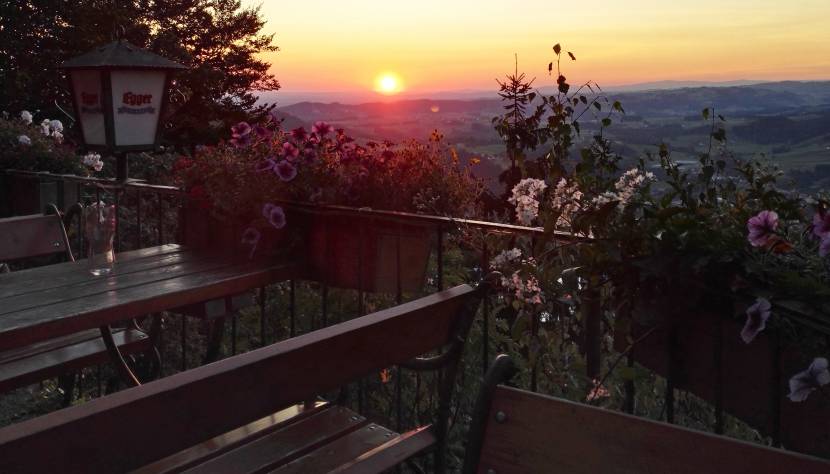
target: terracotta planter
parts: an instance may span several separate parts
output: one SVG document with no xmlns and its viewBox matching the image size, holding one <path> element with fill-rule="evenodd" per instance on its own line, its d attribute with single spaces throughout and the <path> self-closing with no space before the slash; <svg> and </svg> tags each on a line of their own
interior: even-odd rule
<svg viewBox="0 0 830 474">
<path fill-rule="evenodd" d="M 806 369 L 814 356 L 827 356 L 827 354 L 806 354 L 802 348 L 780 344 L 778 370 L 775 366 L 776 342 L 770 332 L 762 332 L 749 344 L 744 344 L 739 335 L 743 324 L 729 317 L 723 317 L 710 313 L 695 313 L 675 320 L 673 335 L 666 324 L 660 326 L 633 348 L 631 354 L 636 362 L 665 377 L 669 371 L 669 360 L 674 361 L 676 387 L 690 392 L 714 405 L 717 398 L 716 390 L 719 366 L 721 370 L 723 410 L 747 423 L 766 435 L 772 435 L 777 421 L 780 425 L 780 438 L 784 448 L 830 458 L 830 401 L 815 392 L 805 402 L 795 403 L 787 398 L 789 377 Z M 650 328 L 635 325 L 631 330 L 632 341 L 645 334 Z M 721 363 L 716 362 L 716 349 L 718 330 L 722 335 Z M 616 350 L 623 351 L 626 345 L 625 337 L 615 337 Z M 774 419 L 776 411 L 780 413 L 778 420 Z"/>
<path fill-rule="evenodd" d="M 420 291 L 425 283 L 427 266 L 432 246 L 432 238 L 435 234 L 434 226 L 393 222 L 370 217 L 317 214 L 309 224 L 309 235 L 306 245 L 308 256 L 307 260 L 312 277 L 334 287 L 363 290 L 369 292 L 391 293 Z"/>
</svg>

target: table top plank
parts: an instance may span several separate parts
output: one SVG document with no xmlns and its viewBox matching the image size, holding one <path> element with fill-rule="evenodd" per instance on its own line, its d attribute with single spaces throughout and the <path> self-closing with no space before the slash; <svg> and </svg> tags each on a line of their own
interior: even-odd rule
<svg viewBox="0 0 830 474">
<path fill-rule="evenodd" d="M 82 260 L 75 262 L 69 262 L 33 268 L 0 275 L 0 307 L 6 298 L 88 281 L 94 278 L 86 270 L 87 260 Z M 160 259 L 175 258 L 176 255 L 187 254 L 191 256 L 192 252 L 179 245 L 172 244 L 116 254 L 118 274 L 140 271 L 146 268 L 155 266 Z"/>
<path fill-rule="evenodd" d="M 114 274 L 103 277 L 90 277 L 83 281 L 72 284 L 0 299 L 0 321 L 6 315 L 39 307 L 57 304 L 67 304 L 72 301 L 81 299 L 85 300 L 98 294 L 119 291 L 129 288 L 149 284 L 157 281 L 170 279 L 195 273 L 205 272 L 218 268 L 226 267 L 229 263 L 216 259 L 196 259 L 190 258 L 183 260 L 175 256 L 171 259 L 156 261 L 154 265 L 143 268 L 143 271 L 134 271 L 123 275 L 119 267 Z M 80 266 L 76 265 L 77 272 L 86 272 L 85 262 L 79 262 Z"/>
<path fill-rule="evenodd" d="M 295 264 L 264 261 L 237 263 L 225 261 L 222 265 L 194 273 L 178 274 L 170 278 L 153 280 L 144 284 L 116 289 L 57 303 L 34 307 L 0 316 L 0 351 L 5 350 L 131 318 L 176 307 L 231 295 L 278 281 L 290 279 L 297 275 L 298 268 Z M 216 260 L 205 257 L 209 262 Z"/>
</svg>

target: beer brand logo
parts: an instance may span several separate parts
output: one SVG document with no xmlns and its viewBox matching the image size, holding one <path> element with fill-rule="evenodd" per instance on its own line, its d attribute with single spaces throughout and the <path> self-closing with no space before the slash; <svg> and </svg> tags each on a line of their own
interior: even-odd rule
<svg viewBox="0 0 830 474">
<path fill-rule="evenodd" d="M 127 92 L 123 94 L 122 100 L 125 105 L 136 106 L 140 106 L 146 104 L 150 104 L 152 100 L 152 94 L 135 94 L 131 92 Z"/>
<path fill-rule="evenodd" d="M 155 114 L 155 107 L 150 106 L 153 96 L 152 94 L 135 94 L 131 92 L 125 92 L 122 97 L 122 102 L 124 106 L 118 108 L 117 111 L 120 114 Z M 133 108 L 135 107 L 141 107 L 139 108 Z"/>
</svg>

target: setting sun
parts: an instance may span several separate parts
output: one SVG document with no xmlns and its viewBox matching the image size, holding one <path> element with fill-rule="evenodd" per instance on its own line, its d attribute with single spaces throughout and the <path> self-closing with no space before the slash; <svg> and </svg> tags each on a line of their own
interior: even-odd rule
<svg viewBox="0 0 830 474">
<path fill-rule="evenodd" d="M 377 77 L 375 90 L 380 93 L 389 95 L 397 93 L 401 91 L 401 80 L 397 75 L 390 73 L 383 73 Z"/>
</svg>

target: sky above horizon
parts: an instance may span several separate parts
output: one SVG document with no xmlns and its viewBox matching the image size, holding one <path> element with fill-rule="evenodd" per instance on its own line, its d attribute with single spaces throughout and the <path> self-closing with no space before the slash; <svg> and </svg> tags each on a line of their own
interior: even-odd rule
<svg viewBox="0 0 830 474">
<path fill-rule="evenodd" d="M 267 33 L 274 33 L 279 52 L 264 55 L 286 92 L 338 92 L 381 98 L 375 90 L 380 76 L 391 73 L 399 79 L 398 89 L 407 94 L 465 90 L 496 90 L 496 80 L 513 71 L 515 52 L 520 70 L 536 78 L 536 86 L 556 85 L 547 75 L 547 63 L 554 59 L 552 47 L 557 42 L 576 55 L 577 62 L 563 61 L 563 72 L 572 84 L 592 79 L 604 87 L 665 80 L 830 80 L 830 0 L 794 0 L 785 4 L 779 0 L 676 0 L 597 0 L 580 4 L 548 0 L 420 0 L 416 1 L 370 0 L 279 2 L 271 0 L 242 0 L 245 6 L 260 6 Z"/>
</svg>

